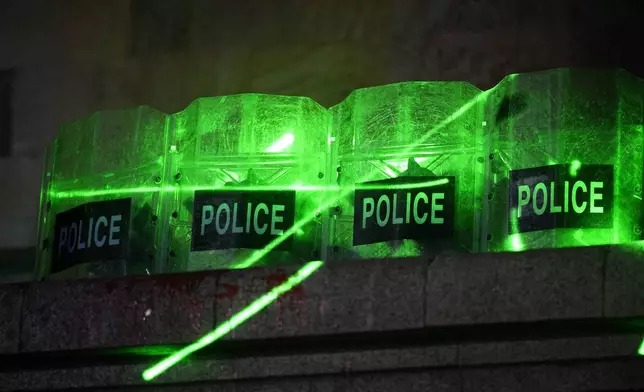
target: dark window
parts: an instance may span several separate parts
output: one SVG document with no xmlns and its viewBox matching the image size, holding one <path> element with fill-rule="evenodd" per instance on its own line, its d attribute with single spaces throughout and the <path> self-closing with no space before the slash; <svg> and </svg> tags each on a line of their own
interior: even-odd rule
<svg viewBox="0 0 644 392">
<path fill-rule="evenodd" d="M 12 121 L 12 95 L 13 73 L 10 69 L 4 71 L 0 71 L 0 157 L 9 157 L 12 153 L 13 138 Z"/>
<path fill-rule="evenodd" d="M 134 55 L 156 52 L 178 51 L 186 49 L 189 43 L 189 26 L 193 0 L 131 0 L 131 23 L 132 51 Z"/>
</svg>

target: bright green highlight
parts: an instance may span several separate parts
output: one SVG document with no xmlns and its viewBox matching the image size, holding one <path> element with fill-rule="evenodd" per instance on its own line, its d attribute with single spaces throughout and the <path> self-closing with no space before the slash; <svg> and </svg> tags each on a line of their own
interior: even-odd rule
<svg viewBox="0 0 644 392">
<path fill-rule="evenodd" d="M 521 237 L 521 234 L 517 233 L 518 229 L 517 209 L 512 208 L 510 213 L 510 217 L 512 226 L 512 229 L 515 234 L 510 234 L 509 238 L 510 244 L 509 248 L 513 251 L 518 252 L 524 249 L 525 245 Z"/>
<path fill-rule="evenodd" d="M 578 174 L 579 170 L 581 167 L 581 162 L 578 160 L 573 160 L 570 165 L 570 174 L 572 177 L 576 177 Z"/>
<path fill-rule="evenodd" d="M 275 301 L 280 296 L 284 294 L 306 279 L 323 265 L 323 261 L 311 261 L 302 267 L 285 282 L 274 288 L 231 317 L 231 318 L 197 341 L 176 352 L 160 362 L 144 371 L 142 376 L 144 380 L 149 381 L 155 378 L 191 354 L 215 342 L 224 336 Z"/>
<path fill-rule="evenodd" d="M 525 246 L 521 238 L 521 234 L 513 234 L 510 236 L 511 240 L 511 247 L 512 251 L 518 252 L 524 250 Z"/>
<path fill-rule="evenodd" d="M 639 355 L 644 356 L 644 338 L 639 348 L 638 353 Z"/>
<path fill-rule="evenodd" d="M 285 150 L 293 144 L 295 138 L 293 133 L 287 133 L 265 150 L 265 152 L 270 153 L 274 153 L 281 152 Z"/>
</svg>

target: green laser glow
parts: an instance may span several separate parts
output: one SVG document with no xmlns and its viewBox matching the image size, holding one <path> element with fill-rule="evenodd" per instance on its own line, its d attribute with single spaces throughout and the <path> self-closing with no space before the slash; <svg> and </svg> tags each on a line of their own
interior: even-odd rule
<svg viewBox="0 0 644 392">
<path fill-rule="evenodd" d="M 139 187 L 133 187 L 113 189 L 103 189 L 89 190 L 91 189 L 68 191 L 50 191 L 50 199 L 82 198 L 88 198 L 121 194 L 123 193 L 134 194 L 151 193 L 165 191 L 172 191 L 176 187 L 163 187 L 159 186 L 155 187 L 149 187 L 141 186 Z"/>
<path fill-rule="evenodd" d="M 224 336 L 275 301 L 280 296 L 284 294 L 303 281 L 317 270 L 323 265 L 323 261 L 311 261 L 302 267 L 285 282 L 277 286 L 234 315 L 215 329 L 193 343 L 176 352 L 143 372 L 142 376 L 144 380 L 149 381 L 158 376 L 191 354 L 211 344 Z"/>
<path fill-rule="evenodd" d="M 588 243 L 583 240 L 584 232 L 584 230 L 582 229 L 578 229 L 573 231 L 573 238 L 579 243 L 585 246 L 590 246 Z"/>
<path fill-rule="evenodd" d="M 208 186 L 172 186 L 140 187 L 113 189 L 90 190 L 68 191 L 51 191 L 52 197 L 57 199 L 68 198 L 78 198 L 82 197 L 89 198 L 99 196 L 123 194 L 134 194 L 164 192 L 173 192 L 178 190 L 190 192 L 206 190 L 217 191 L 235 191 L 244 192 L 277 191 L 290 190 L 300 192 L 314 192 L 337 191 L 342 189 L 357 190 L 376 190 L 384 188 L 394 190 L 416 189 L 431 186 L 440 185 L 448 183 L 449 179 L 441 179 L 424 182 L 404 184 L 378 185 L 366 184 L 357 184 L 353 186 L 342 187 L 336 186 L 324 186 L 302 185 L 295 184 L 290 186 L 284 185 L 258 185 L 251 188 L 242 186 L 223 186 L 218 187 Z"/>
<path fill-rule="evenodd" d="M 640 346 L 638 351 L 638 355 L 644 356 L 644 338 Z"/>
<path fill-rule="evenodd" d="M 581 168 L 581 162 L 578 160 L 573 160 L 570 165 L 570 174 L 572 177 L 576 177 L 580 168 Z"/>
<path fill-rule="evenodd" d="M 512 234 L 511 237 L 511 249 L 516 252 L 523 250 L 525 246 L 520 236 L 520 234 Z"/>
<path fill-rule="evenodd" d="M 288 133 L 284 135 L 264 151 L 270 153 L 274 153 L 281 152 L 285 150 L 294 143 L 294 133 Z"/>
</svg>

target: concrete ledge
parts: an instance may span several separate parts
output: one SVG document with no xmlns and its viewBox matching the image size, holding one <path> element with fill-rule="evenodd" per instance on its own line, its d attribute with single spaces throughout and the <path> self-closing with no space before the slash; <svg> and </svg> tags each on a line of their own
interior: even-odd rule
<svg viewBox="0 0 644 392">
<path fill-rule="evenodd" d="M 631 246 L 615 247 L 611 248 L 607 256 L 606 265 L 604 311 L 605 317 L 625 317 L 644 316 L 644 250 L 643 245 L 636 246 Z"/>
<path fill-rule="evenodd" d="M 528 341 L 496 342 L 485 343 L 459 345 L 459 364 L 464 366 L 471 365 L 486 365 L 519 362 L 539 362 L 576 359 L 583 358 L 599 358 L 636 356 L 642 337 L 638 335 L 620 335 L 618 336 L 589 337 Z"/>
<path fill-rule="evenodd" d="M 460 378 L 464 380 L 463 390 L 504 391 L 534 390 L 553 391 L 564 385 L 576 390 L 605 390 L 623 388 L 644 387 L 643 359 L 638 360 L 633 352 L 626 356 L 623 346 L 611 349 L 610 342 L 632 339 L 628 336 L 615 336 L 589 341 L 584 339 L 554 342 L 550 343 L 550 349 L 560 354 L 553 355 L 538 347 L 532 342 L 509 342 L 501 343 L 517 354 L 506 355 L 503 362 L 498 355 L 481 368 L 471 353 L 474 348 L 467 345 L 459 345 L 340 353 L 248 358 L 231 360 L 195 360 L 179 364 L 150 383 L 143 382 L 140 375 L 147 365 L 116 365 L 4 373 L 0 372 L 0 390 L 39 390 L 73 388 L 111 388 L 155 386 L 164 391 L 172 384 L 188 385 L 192 383 L 202 383 L 202 388 L 220 388 L 232 385 L 261 385 L 260 391 L 267 385 L 295 382 L 296 378 L 307 378 L 315 388 L 331 387 L 331 391 L 358 390 L 359 386 L 370 387 L 363 390 L 379 391 L 380 381 L 390 386 L 382 391 L 405 390 L 417 390 L 415 384 L 437 388 L 460 386 Z M 563 354 L 563 350 L 584 345 L 591 344 L 595 353 L 587 356 L 588 350 Z M 446 380 L 450 381 L 444 385 L 442 381 L 437 385 L 431 384 L 432 380 Z M 386 380 L 397 383 L 397 389 Z M 350 380 L 350 386 L 342 384 Z M 485 360 L 480 354 L 477 359 Z M 555 362 L 564 359 L 568 362 Z M 524 349 L 527 354 L 519 353 Z"/>
<path fill-rule="evenodd" d="M 582 248 L 534 251 L 518 253 L 503 253 L 439 255 L 429 268 L 427 280 L 425 326 L 460 324 L 509 322 L 602 317 L 602 274 L 605 250 L 601 248 Z"/>
<path fill-rule="evenodd" d="M 82 349 L 190 342 L 213 328 L 213 310 L 216 282 L 216 274 L 187 274 L 99 280 L 55 281 L 31 284 L 25 290 L 23 303 L 21 339 L 21 350 L 26 352 Z"/>
<path fill-rule="evenodd" d="M 326 265 L 306 280 L 303 284 L 281 298 L 274 304 L 232 332 L 230 338 L 239 339 L 281 337 L 392 330 L 423 327 L 423 290 L 425 283 L 427 261 L 420 259 L 373 260 Z M 239 292 L 230 298 L 217 298 L 217 322 L 221 323 L 269 290 L 273 286 L 284 281 L 296 268 L 283 269 L 268 268 L 262 269 L 230 272 L 223 275 L 219 284 L 235 288 Z"/>
<path fill-rule="evenodd" d="M 418 258 L 408 259 L 374 260 L 327 264 L 302 283 L 224 338 L 236 340 L 280 338 L 371 332 L 400 331 L 420 328 L 580 319 L 644 316 L 644 292 L 640 284 L 644 279 L 644 261 L 638 254 L 618 252 L 615 248 L 591 248 L 491 254 L 440 254 L 433 261 Z M 160 344 L 184 344 L 193 341 L 285 280 L 297 267 L 276 268 L 272 267 L 222 272 L 212 271 L 185 274 L 71 281 L 58 281 L 0 286 L 0 332 L 2 353 L 89 349 Z"/>
<path fill-rule="evenodd" d="M 10 285 L 0 285 L 0 354 L 4 354 L 15 353 L 19 351 L 20 321 L 23 299 L 23 294 L 24 286 L 19 284 L 12 284 Z"/>
<path fill-rule="evenodd" d="M 644 373 L 642 369 L 644 361 L 629 361 L 601 362 L 569 365 L 565 366 L 549 365 L 530 365 L 470 370 L 463 372 L 463 392 L 505 392 L 528 391 L 606 391 L 629 390 L 644 387 Z"/>
</svg>

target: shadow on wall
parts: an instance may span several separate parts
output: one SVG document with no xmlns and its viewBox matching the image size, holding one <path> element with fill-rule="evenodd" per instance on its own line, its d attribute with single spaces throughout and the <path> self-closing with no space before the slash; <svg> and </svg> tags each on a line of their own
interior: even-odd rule
<svg viewBox="0 0 644 392">
<path fill-rule="evenodd" d="M 28 281 L 33 280 L 33 273 L 35 266 L 35 250 L 34 246 L 29 248 L 0 249 L 0 284 Z"/>
<path fill-rule="evenodd" d="M 0 249 L 28 248 L 35 246 L 42 170 L 42 163 L 39 159 L 14 157 L 0 159 L 0 173 L 2 173 L 2 192 L 0 192 L 0 203 L 2 215 L 0 222 Z M 0 257 L 0 265 L 5 261 Z"/>
</svg>

